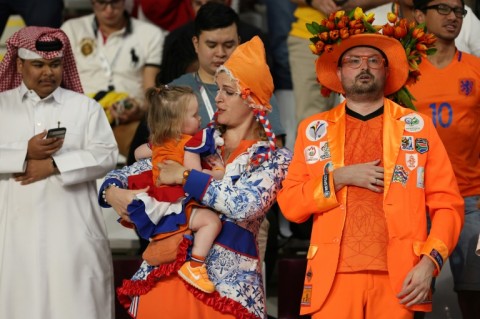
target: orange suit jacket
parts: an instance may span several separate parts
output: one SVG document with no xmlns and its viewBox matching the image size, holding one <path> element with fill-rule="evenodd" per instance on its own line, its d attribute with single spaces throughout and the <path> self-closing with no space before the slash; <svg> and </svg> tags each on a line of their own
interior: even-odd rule
<svg viewBox="0 0 480 319">
<path fill-rule="evenodd" d="M 398 293 L 407 274 L 424 254 L 436 263 L 438 272 L 456 245 L 463 224 L 464 206 L 448 156 L 431 120 L 426 116 L 400 106 L 388 99 L 384 99 L 383 147 L 384 181 L 384 200 L 383 204 L 388 230 L 387 266 L 393 290 Z M 307 256 L 307 268 L 301 305 L 301 314 L 315 313 L 319 310 L 330 292 L 339 260 L 340 244 L 345 220 L 347 186 L 335 193 L 332 173 L 334 169 L 344 166 L 345 122 L 345 101 L 330 111 L 311 116 L 300 123 L 292 161 L 278 197 L 278 202 L 285 217 L 292 222 L 304 222 L 313 214 L 313 226 L 309 250 Z M 431 302 L 409 308 L 418 311 L 431 311 Z M 432 222 L 431 232 L 427 236 L 427 210 Z"/>
</svg>

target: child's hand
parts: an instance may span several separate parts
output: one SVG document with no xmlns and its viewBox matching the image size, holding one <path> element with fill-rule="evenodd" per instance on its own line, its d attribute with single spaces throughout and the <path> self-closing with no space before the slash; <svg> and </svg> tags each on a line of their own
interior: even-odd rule
<svg viewBox="0 0 480 319">
<path fill-rule="evenodd" d="M 217 154 L 211 154 L 201 159 L 205 162 L 205 163 L 209 165 L 212 169 L 216 167 L 219 167 L 224 168 L 223 161 L 219 155 Z"/>
</svg>

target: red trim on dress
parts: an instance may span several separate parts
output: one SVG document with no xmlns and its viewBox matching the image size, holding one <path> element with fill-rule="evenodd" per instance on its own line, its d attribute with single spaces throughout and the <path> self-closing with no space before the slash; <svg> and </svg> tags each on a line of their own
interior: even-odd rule
<svg viewBox="0 0 480 319">
<path fill-rule="evenodd" d="M 151 272 L 145 280 L 123 280 L 121 287 L 117 288 L 118 301 L 128 310 L 132 301 L 130 296 L 143 295 L 149 292 L 161 278 L 174 274 L 174 276 L 186 260 L 187 251 L 192 242 L 189 238 L 184 238 L 179 247 L 176 261 L 171 263 L 162 265 Z M 240 319 L 257 319 L 260 318 L 251 313 L 238 302 L 226 297 L 223 297 L 216 291 L 212 293 L 205 293 L 199 290 L 182 280 L 187 290 L 194 295 L 194 297 L 215 310 L 225 314 L 230 314 Z"/>
</svg>

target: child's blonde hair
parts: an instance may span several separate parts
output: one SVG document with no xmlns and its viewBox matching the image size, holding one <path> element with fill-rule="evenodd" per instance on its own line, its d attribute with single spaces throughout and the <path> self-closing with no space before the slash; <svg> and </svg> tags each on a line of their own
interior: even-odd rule
<svg viewBox="0 0 480 319">
<path fill-rule="evenodd" d="M 161 144 L 170 139 L 179 139 L 182 133 L 182 128 L 188 104 L 192 98 L 197 98 L 190 87 L 178 86 L 166 86 L 155 87 L 149 88 L 146 93 L 146 100 L 148 107 L 147 124 L 150 131 L 150 142 L 153 144 Z"/>
</svg>

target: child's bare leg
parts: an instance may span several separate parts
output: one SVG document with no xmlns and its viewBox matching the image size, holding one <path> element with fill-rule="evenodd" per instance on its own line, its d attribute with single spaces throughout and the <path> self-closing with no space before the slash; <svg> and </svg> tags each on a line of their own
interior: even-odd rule
<svg viewBox="0 0 480 319">
<path fill-rule="evenodd" d="M 193 255 L 205 258 L 213 244 L 214 241 L 221 229 L 221 222 L 217 214 L 211 210 L 206 208 L 196 208 L 190 221 L 190 228 L 195 234 L 195 238 L 194 243 L 192 249 L 192 255 Z"/>
<path fill-rule="evenodd" d="M 192 256 L 191 260 L 184 263 L 178 271 L 179 276 L 187 282 L 197 288 L 207 293 L 211 293 L 216 290 L 214 283 L 209 279 L 206 267 L 204 264 L 205 258 L 212 246 L 213 242 L 220 231 L 221 227 L 221 223 L 219 217 L 211 210 L 204 208 L 197 208 L 192 213 L 189 226 L 190 229 L 195 232 L 195 237 L 192 249 Z"/>
</svg>

